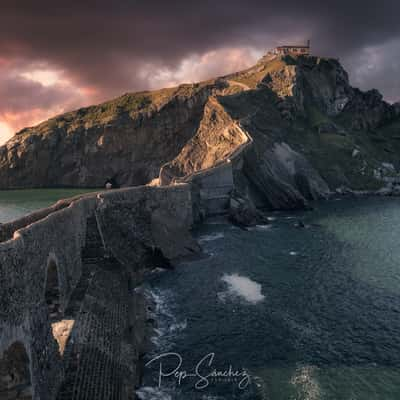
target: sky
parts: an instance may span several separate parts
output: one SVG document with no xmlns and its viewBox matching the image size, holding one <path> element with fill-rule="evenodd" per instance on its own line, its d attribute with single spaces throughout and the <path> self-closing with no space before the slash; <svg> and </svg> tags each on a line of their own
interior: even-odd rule
<svg viewBox="0 0 400 400">
<path fill-rule="evenodd" d="M 249 66 L 270 49 L 280 44 L 304 43 L 310 38 L 313 55 L 338 57 L 349 73 L 352 85 L 364 89 L 378 88 L 383 94 L 385 99 L 391 102 L 400 100 L 400 2 L 396 0 L 308 0 L 245 0 L 84 0 L 63 2 L 51 0 L 0 0 L 0 145 L 22 128 L 34 125 L 57 114 L 112 98 L 127 92 L 152 89 L 201 80 L 239 70 Z"/>
</svg>

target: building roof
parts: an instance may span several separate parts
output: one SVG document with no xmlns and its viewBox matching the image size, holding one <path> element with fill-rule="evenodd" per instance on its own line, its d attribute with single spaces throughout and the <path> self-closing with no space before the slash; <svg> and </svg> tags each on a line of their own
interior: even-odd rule
<svg viewBox="0 0 400 400">
<path fill-rule="evenodd" d="M 278 49 L 289 48 L 308 48 L 311 46 L 307 45 L 285 45 L 281 46 L 277 46 L 276 48 Z"/>
</svg>

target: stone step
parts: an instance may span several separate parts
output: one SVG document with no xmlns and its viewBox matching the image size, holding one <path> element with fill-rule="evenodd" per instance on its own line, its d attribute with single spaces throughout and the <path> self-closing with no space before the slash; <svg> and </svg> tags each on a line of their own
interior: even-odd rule
<svg viewBox="0 0 400 400">
<path fill-rule="evenodd" d="M 65 311 L 65 315 L 74 317 L 78 313 L 89 285 L 91 279 L 94 273 L 93 268 L 83 268 L 82 274 L 80 279 L 74 290 L 71 295 L 69 303 Z"/>
<path fill-rule="evenodd" d="M 104 258 L 104 251 L 87 251 L 89 252 L 82 253 L 82 261 L 86 263 L 90 260 L 94 259 L 96 260 L 100 260 Z"/>
<path fill-rule="evenodd" d="M 92 257 L 104 257 L 104 250 L 102 247 L 92 248 L 87 248 L 85 247 L 82 251 L 82 256 L 83 258 Z"/>
<path fill-rule="evenodd" d="M 97 245 L 103 246 L 103 243 L 100 237 L 96 238 L 87 238 L 86 237 L 85 246 L 95 244 L 99 244 Z"/>
</svg>

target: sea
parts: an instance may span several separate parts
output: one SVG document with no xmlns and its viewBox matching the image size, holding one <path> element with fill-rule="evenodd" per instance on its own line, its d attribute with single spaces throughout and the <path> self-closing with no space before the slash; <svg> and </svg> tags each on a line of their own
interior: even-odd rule
<svg viewBox="0 0 400 400">
<path fill-rule="evenodd" d="M 400 394 L 400 198 L 338 198 L 315 204 L 313 211 L 269 213 L 269 223 L 245 230 L 233 226 L 223 220 L 211 220 L 194 232 L 208 257 L 178 265 L 173 271 L 155 272 L 146 284 L 146 293 L 154 306 L 151 312 L 156 323 L 152 349 L 144 358 L 144 384 L 137 392 L 140 399 L 190 400 L 399 400 Z M 303 221 L 305 227 L 299 227 L 298 221 Z"/>
<path fill-rule="evenodd" d="M 50 206 L 58 200 L 75 196 L 80 194 L 100 190 L 98 189 L 61 189 L 32 189 L 10 190 L 0 190 L 0 223 L 6 223 L 28 214 L 33 211 Z"/>
</svg>

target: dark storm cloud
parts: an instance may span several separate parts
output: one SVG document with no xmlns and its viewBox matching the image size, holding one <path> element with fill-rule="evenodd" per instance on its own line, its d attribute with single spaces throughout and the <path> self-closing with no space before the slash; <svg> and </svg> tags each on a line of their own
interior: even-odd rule
<svg viewBox="0 0 400 400">
<path fill-rule="evenodd" d="M 129 90 L 142 89 L 150 84 L 139 72 L 147 65 L 174 69 L 187 57 L 223 47 L 249 46 L 264 50 L 282 41 L 311 39 L 315 53 L 343 58 L 353 71 L 357 70 L 356 60 L 361 59 L 363 50 L 368 47 L 378 48 L 391 40 L 400 40 L 400 26 L 398 19 L 400 4 L 399 0 L 327 1 L 286 1 L 184 0 L 180 1 L 164 0 L 120 0 L 106 1 L 102 0 L 58 2 L 53 0 L 31 1 L 2 0 L 0 7 L 0 58 L 26 60 L 26 62 L 43 61 L 63 70 L 78 85 L 97 89 L 100 94 L 112 95 Z M 373 80 L 376 86 L 393 87 L 387 83 L 395 77 L 382 71 L 382 75 L 375 76 Z M 399 53 L 383 54 L 388 63 L 398 63 Z M 364 80 L 368 80 L 368 74 L 364 75 Z M 368 83 L 362 80 L 361 85 Z"/>
</svg>

